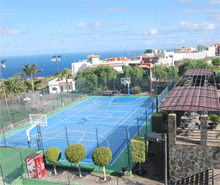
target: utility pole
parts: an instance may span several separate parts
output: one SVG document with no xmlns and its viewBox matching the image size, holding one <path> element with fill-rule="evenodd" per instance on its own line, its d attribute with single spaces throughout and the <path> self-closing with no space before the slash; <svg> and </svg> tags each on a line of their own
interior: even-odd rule
<svg viewBox="0 0 220 185">
<path fill-rule="evenodd" d="M 61 55 L 56 56 L 55 54 L 53 57 L 54 58 L 50 60 L 57 63 L 57 68 L 58 76 L 59 86 L 61 98 L 61 103 L 64 107 L 63 96 L 60 84 L 59 70 L 58 62 L 62 60 L 60 59 Z"/>
<path fill-rule="evenodd" d="M 6 60 L 2 60 L 1 63 L 0 72 L 1 76 L 2 86 L 4 94 L 5 102 L 8 114 L 9 122 L 11 124 L 10 112 L 9 111 L 7 100 L 5 91 L 3 79 L 2 75 L 1 68 L 5 68 L 6 67 L 4 63 L 6 62 Z"/>
</svg>

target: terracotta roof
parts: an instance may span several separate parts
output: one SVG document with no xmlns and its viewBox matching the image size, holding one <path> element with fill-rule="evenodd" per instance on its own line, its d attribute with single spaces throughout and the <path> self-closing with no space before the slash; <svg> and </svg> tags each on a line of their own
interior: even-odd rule
<svg viewBox="0 0 220 185">
<path fill-rule="evenodd" d="M 86 57 L 91 58 L 99 58 L 101 56 L 97 55 L 89 55 Z"/>
<path fill-rule="evenodd" d="M 164 101 L 160 107 L 159 109 L 162 110 L 185 111 L 220 111 L 219 97 L 218 97 L 216 85 L 214 79 L 213 71 L 208 69 L 189 69 L 170 92 L 168 96 Z"/>
<path fill-rule="evenodd" d="M 212 86 L 208 87 L 204 86 L 191 86 L 187 87 L 183 86 L 177 86 L 179 87 L 174 87 L 174 89 L 172 90 L 159 109 L 162 110 L 184 111 L 220 111 L 219 100 L 218 101 L 217 90 Z"/>
<path fill-rule="evenodd" d="M 209 75 L 213 75 L 213 71 L 210 69 L 188 69 L 185 73 L 184 75 L 187 76 L 192 76 L 203 75 L 201 76 Z"/>
<path fill-rule="evenodd" d="M 109 63 L 105 64 L 95 64 L 91 65 L 92 67 L 102 65 L 111 65 L 109 66 L 114 65 L 125 65 L 125 63 Z"/>
</svg>

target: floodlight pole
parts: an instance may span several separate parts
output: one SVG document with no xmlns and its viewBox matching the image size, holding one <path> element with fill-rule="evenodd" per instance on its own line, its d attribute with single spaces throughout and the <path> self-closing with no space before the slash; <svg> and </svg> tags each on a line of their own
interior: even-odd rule
<svg viewBox="0 0 220 185">
<path fill-rule="evenodd" d="M 5 102 L 8 114 L 9 119 L 9 123 L 11 124 L 11 120 L 8 106 L 6 95 L 4 87 L 3 76 L 2 75 L 1 68 L 5 68 L 6 67 L 4 63 L 5 61 L 6 63 L 6 60 L 2 60 L 1 63 L 0 71 L 2 84 L 4 94 Z"/>
<path fill-rule="evenodd" d="M 174 83 L 174 64 L 173 55 L 169 55 L 170 58 L 172 58 L 172 69 L 173 81 Z"/>
<path fill-rule="evenodd" d="M 159 58 L 158 57 L 154 57 L 152 61 L 149 63 L 153 63 L 151 64 L 155 65 L 155 81 L 157 81 L 156 76 L 156 63 L 157 63 Z M 157 89 L 156 88 L 156 90 L 157 90 Z M 157 93 L 157 92 L 156 91 L 156 93 Z"/>
<path fill-rule="evenodd" d="M 59 70 L 58 62 L 61 61 L 60 57 L 62 56 L 60 55 L 56 56 L 55 54 L 53 57 L 54 58 L 50 60 L 57 63 L 57 68 L 58 76 L 59 86 L 61 97 L 61 103 L 63 104 L 62 92 L 60 84 Z"/>
</svg>

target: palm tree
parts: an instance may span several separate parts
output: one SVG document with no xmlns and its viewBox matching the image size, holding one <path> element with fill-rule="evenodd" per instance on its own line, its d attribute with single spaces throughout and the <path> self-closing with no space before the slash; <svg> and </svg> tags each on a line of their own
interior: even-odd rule
<svg viewBox="0 0 220 185">
<path fill-rule="evenodd" d="M 26 76 L 28 78 L 30 76 L 31 85 L 32 89 L 33 92 L 34 90 L 34 88 L 33 77 L 37 75 L 44 70 L 42 69 L 38 69 L 40 70 L 35 71 L 37 67 L 37 64 L 35 63 L 31 66 L 29 63 L 25 65 L 22 66 L 25 66 L 21 69 L 25 72 L 23 73 L 17 73 L 12 76 L 18 76 L 20 78 Z"/>
<path fill-rule="evenodd" d="M 6 79 L 8 80 L 4 80 L 5 89 L 5 93 L 8 95 L 13 94 L 19 94 L 26 91 L 27 89 L 27 88 L 23 82 L 18 79 L 14 77 L 10 78 Z"/>
<path fill-rule="evenodd" d="M 62 70 L 61 73 L 60 79 L 61 77 L 61 79 L 65 78 L 66 80 L 66 85 L 67 91 L 69 94 L 69 90 L 68 79 L 70 79 L 74 76 L 73 75 L 69 70 L 69 69 L 66 68 Z"/>
</svg>

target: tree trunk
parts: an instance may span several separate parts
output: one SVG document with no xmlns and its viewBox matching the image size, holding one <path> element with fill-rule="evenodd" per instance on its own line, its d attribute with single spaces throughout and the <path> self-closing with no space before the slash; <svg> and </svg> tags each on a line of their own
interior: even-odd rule
<svg viewBox="0 0 220 185">
<path fill-rule="evenodd" d="M 141 163 L 139 163 L 139 168 L 140 176 L 142 174 L 141 169 Z"/>
<path fill-rule="evenodd" d="M 104 177 L 104 181 L 106 181 L 106 177 L 105 170 L 105 165 L 103 168 Z"/>
<path fill-rule="evenodd" d="M 33 78 L 31 74 L 30 78 L 32 89 L 32 90 L 34 93 L 34 89 Z"/>
<path fill-rule="evenodd" d="M 53 164 L 54 170 L 54 174 L 57 175 L 56 167 L 56 163 Z"/>
<path fill-rule="evenodd" d="M 77 165 L 79 172 L 79 177 L 82 177 L 81 173 L 80 164 L 79 162 Z"/>
</svg>

